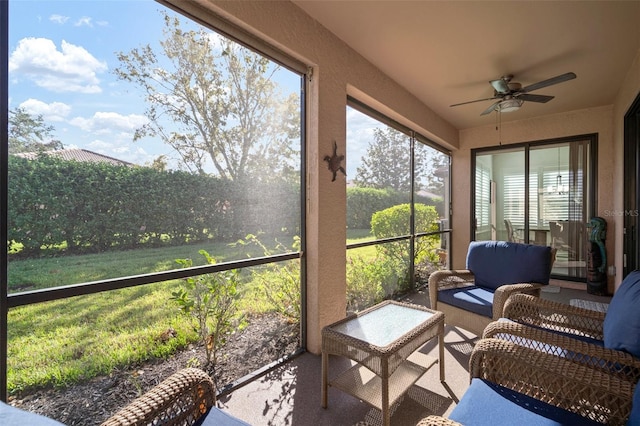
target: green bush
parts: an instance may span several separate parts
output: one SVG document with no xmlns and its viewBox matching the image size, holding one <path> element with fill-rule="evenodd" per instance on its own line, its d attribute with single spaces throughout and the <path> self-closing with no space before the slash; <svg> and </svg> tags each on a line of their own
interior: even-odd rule
<svg viewBox="0 0 640 426">
<path fill-rule="evenodd" d="M 381 284 L 381 277 L 374 268 L 377 264 L 363 257 L 355 256 L 348 259 L 346 272 L 347 274 L 347 312 L 357 312 L 375 304 L 382 300 L 384 296 Z"/>
<path fill-rule="evenodd" d="M 275 311 L 287 319 L 290 323 L 300 323 L 301 315 L 301 297 L 300 264 L 296 261 L 288 261 L 281 263 L 271 263 L 252 270 L 252 276 L 253 282 L 258 284 L 262 294 L 264 295 Z M 263 252 L 264 256 L 269 256 L 290 250 L 281 243 L 277 242 L 275 249 L 270 249 L 264 245 L 256 235 L 250 234 L 242 240 L 237 243 L 242 245 L 251 244 L 258 246 Z M 294 237 L 293 250 L 300 250 L 300 237 Z"/>
<path fill-rule="evenodd" d="M 381 239 L 407 235 L 410 233 L 410 220 L 411 212 L 409 204 L 401 204 L 375 213 L 372 218 L 371 223 L 372 232 L 377 239 Z M 435 232 L 439 230 L 438 215 L 434 206 L 429 206 L 422 204 L 415 204 L 414 208 L 415 224 L 416 233 Z M 409 257 L 409 245 L 404 242 L 393 242 L 380 245 L 380 249 L 388 256 L 405 263 Z M 428 254 L 438 237 L 424 237 L 416 239 L 414 255 L 414 260 L 416 264 L 420 263 Z"/>
<path fill-rule="evenodd" d="M 185 278 L 181 288 L 172 293 L 171 300 L 177 303 L 183 313 L 193 318 L 196 322 L 196 327 L 200 340 L 205 345 L 207 364 L 212 363 L 216 366 L 218 350 L 226 343 L 226 336 L 234 331 L 236 327 L 238 309 L 237 304 L 238 294 L 237 289 L 240 282 L 239 271 L 234 269 L 210 274 L 206 274 Z M 176 262 L 186 268 L 193 267 L 192 259 L 177 259 Z M 204 256 L 209 264 L 217 263 L 204 249 L 199 252 Z"/>
<path fill-rule="evenodd" d="M 14 156 L 9 156 L 8 227 L 8 243 L 11 256 L 35 257 L 47 252 L 57 256 L 59 252 L 76 253 L 91 253 L 136 248 L 142 246 L 177 245 L 206 241 L 232 241 L 251 233 L 265 232 L 271 235 L 300 233 L 300 192 L 298 183 L 286 181 L 252 182 L 244 184 L 212 176 L 197 175 L 181 171 L 161 171 L 145 167 L 130 167 L 101 163 L 69 161 L 47 155 L 30 160 Z"/>
</svg>

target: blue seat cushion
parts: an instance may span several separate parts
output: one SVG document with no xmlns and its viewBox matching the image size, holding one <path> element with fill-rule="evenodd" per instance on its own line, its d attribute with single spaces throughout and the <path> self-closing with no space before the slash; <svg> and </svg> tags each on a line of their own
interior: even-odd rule
<svg viewBox="0 0 640 426">
<path fill-rule="evenodd" d="M 604 347 L 611 349 L 625 351 L 639 358 L 640 356 L 640 270 L 636 270 L 627 275 L 612 298 L 603 323 Z"/>
<path fill-rule="evenodd" d="M 57 421 L 41 415 L 23 410 L 12 406 L 1 401 L 0 402 L 0 425 L 18 425 L 41 426 L 64 426 L 63 424 Z"/>
<path fill-rule="evenodd" d="M 494 291 L 476 286 L 469 286 L 467 287 L 447 289 L 438 291 L 438 301 L 444 303 L 491 318 L 493 317 L 493 303 Z"/>
<path fill-rule="evenodd" d="M 538 426 L 579 425 L 589 426 L 602 425 L 577 414 L 559 408 L 549 404 L 482 379 L 474 378 L 470 386 L 452 412 L 449 418 L 464 425 L 483 426 L 516 425 Z"/>
<path fill-rule="evenodd" d="M 636 426 L 640 425 L 640 387 L 637 383 L 634 390 L 632 405 L 632 409 L 629 418 L 627 422 L 627 426 Z"/>
<path fill-rule="evenodd" d="M 475 276 L 475 285 L 494 290 L 505 284 L 526 283 L 538 283 L 547 285 L 549 281 L 551 268 L 551 247 L 500 241 L 476 241 L 469 244 L 466 263 L 467 267 Z"/>
<path fill-rule="evenodd" d="M 251 426 L 250 424 L 243 421 L 215 407 L 211 407 L 208 412 L 197 421 L 194 426 Z"/>
</svg>

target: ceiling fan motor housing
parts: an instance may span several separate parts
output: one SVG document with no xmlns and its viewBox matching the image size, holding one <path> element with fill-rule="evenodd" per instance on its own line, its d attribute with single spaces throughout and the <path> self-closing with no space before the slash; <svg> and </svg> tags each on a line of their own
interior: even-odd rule
<svg viewBox="0 0 640 426">
<path fill-rule="evenodd" d="M 577 78 L 574 72 L 568 72 L 527 86 L 523 88 L 521 84 L 516 82 L 511 82 L 513 75 L 505 75 L 498 79 L 489 82 L 494 89 L 494 94 L 492 98 L 479 99 L 472 101 L 464 102 L 451 105 L 451 107 L 490 100 L 496 101 L 491 105 L 480 114 L 485 115 L 495 111 L 508 112 L 517 110 L 525 101 L 540 103 L 545 103 L 554 98 L 554 96 L 534 94 L 529 92 Z"/>
</svg>

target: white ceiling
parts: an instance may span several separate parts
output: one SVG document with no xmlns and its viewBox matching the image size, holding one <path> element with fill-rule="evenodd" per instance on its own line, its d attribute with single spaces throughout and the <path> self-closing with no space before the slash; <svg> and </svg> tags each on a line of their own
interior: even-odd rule
<svg viewBox="0 0 640 426">
<path fill-rule="evenodd" d="M 398 1 L 390 0 L 366 1 L 293 0 L 293 2 L 389 76 L 406 88 L 438 114 L 459 129 L 463 129 L 495 123 L 495 114 L 479 116 L 493 101 L 485 101 L 454 107 L 450 104 L 492 97 L 494 93 L 489 81 L 510 73 L 524 86 L 568 72 L 574 72 L 578 78 L 532 92 L 556 97 L 545 104 L 526 102 L 518 111 L 502 114 L 502 122 L 612 104 L 640 47 L 640 1 Z"/>
</svg>

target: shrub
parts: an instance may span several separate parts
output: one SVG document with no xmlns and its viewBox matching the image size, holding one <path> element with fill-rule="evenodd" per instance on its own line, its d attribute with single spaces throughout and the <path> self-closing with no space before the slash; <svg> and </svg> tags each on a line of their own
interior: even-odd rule
<svg viewBox="0 0 640 426">
<path fill-rule="evenodd" d="M 292 261 L 287 261 L 283 263 L 272 263 L 252 271 L 252 277 L 254 282 L 258 283 L 261 290 L 275 311 L 287 319 L 290 323 L 299 323 L 301 316 L 301 293 L 300 270 L 299 263 Z M 276 252 L 284 252 L 290 250 L 280 242 L 276 242 L 276 248 L 270 249 L 264 245 L 256 235 L 250 234 L 243 239 L 235 244 L 243 245 L 252 244 L 258 246 L 263 252 L 264 256 L 268 256 L 272 255 Z M 300 249 L 300 237 L 294 237 L 293 249 Z"/>
<path fill-rule="evenodd" d="M 240 281 L 239 273 L 236 269 L 186 278 L 183 281 L 183 287 L 172 293 L 171 299 L 177 303 L 183 313 L 190 316 L 196 320 L 196 327 L 201 343 L 205 345 L 207 364 L 216 365 L 218 350 L 224 345 L 227 335 L 235 330 L 235 320 L 238 310 L 236 302 L 238 298 L 237 288 Z M 176 262 L 186 268 L 193 266 L 192 259 L 177 259 Z M 198 252 L 204 256 L 209 264 L 217 263 L 204 249 Z"/>
<path fill-rule="evenodd" d="M 379 256 L 372 261 L 369 257 L 355 255 L 348 258 L 347 265 L 347 308 L 348 312 L 356 312 L 371 306 L 403 290 L 406 274 L 405 265 L 400 265 L 394 259 Z"/>
<path fill-rule="evenodd" d="M 375 213 L 372 218 L 371 223 L 372 232 L 378 240 L 379 239 L 408 235 L 410 231 L 410 217 L 411 213 L 409 204 L 401 204 Z M 428 232 L 435 232 L 439 230 L 438 221 L 438 215 L 434 206 L 429 206 L 422 204 L 415 204 L 414 208 L 415 222 L 415 229 L 417 233 Z M 409 245 L 404 242 L 392 242 L 378 246 L 386 255 L 406 263 L 409 258 Z M 417 238 L 415 243 L 414 260 L 416 264 L 424 260 L 429 254 L 438 237 L 434 236 Z"/>
</svg>

